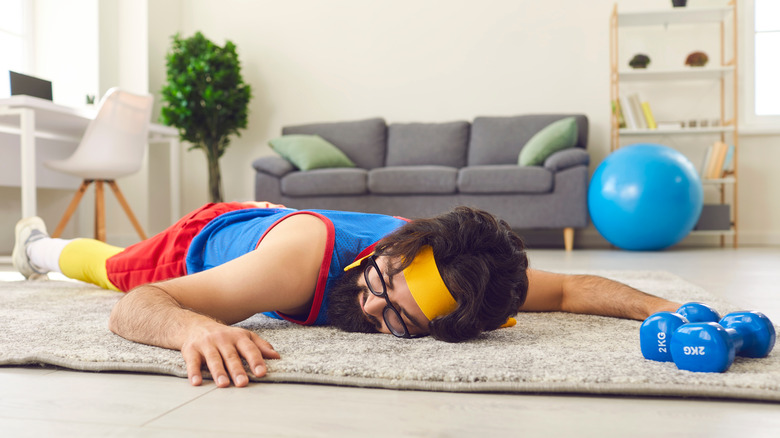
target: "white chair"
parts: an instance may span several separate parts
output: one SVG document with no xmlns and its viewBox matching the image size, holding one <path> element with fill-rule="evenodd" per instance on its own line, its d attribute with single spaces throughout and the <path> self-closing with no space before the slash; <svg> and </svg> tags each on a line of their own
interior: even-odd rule
<svg viewBox="0 0 780 438">
<path fill-rule="evenodd" d="M 135 173 L 141 168 L 144 154 L 148 139 L 148 132 L 153 102 L 153 95 L 139 95 L 113 88 L 107 92 L 100 102 L 96 117 L 89 125 L 79 145 L 72 155 L 66 159 L 46 162 L 47 167 L 65 173 L 80 177 L 83 181 L 51 237 L 59 237 L 73 214 L 89 185 L 95 181 L 95 238 L 105 242 L 105 214 L 103 190 L 103 182 L 108 183 L 140 237 L 146 239 L 144 232 L 114 180 Z"/>
</svg>

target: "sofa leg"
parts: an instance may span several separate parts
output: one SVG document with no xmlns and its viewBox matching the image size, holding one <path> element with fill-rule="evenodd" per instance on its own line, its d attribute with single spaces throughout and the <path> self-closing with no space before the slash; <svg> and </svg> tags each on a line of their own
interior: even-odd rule
<svg viewBox="0 0 780 438">
<path fill-rule="evenodd" d="M 573 249 L 574 235 L 574 229 L 572 228 L 564 228 L 563 232 L 564 234 L 564 240 L 565 250 L 568 251 L 572 251 Z"/>
</svg>

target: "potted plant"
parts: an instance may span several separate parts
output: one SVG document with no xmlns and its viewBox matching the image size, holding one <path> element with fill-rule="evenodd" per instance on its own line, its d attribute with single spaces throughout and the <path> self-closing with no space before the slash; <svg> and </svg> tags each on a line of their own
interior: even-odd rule
<svg viewBox="0 0 780 438">
<path fill-rule="evenodd" d="M 167 82 L 162 89 L 162 100 L 161 121 L 178 128 L 181 140 L 191 143 L 190 149 L 202 149 L 206 155 L 208 166 L 210 198 L 212 202 L 223 202 L 223 193 L 219 160 L 230 143 L 230 136 L 234 134 L 240 136 L 239 130 L 247 127 L 248 104 L 251 97 L 251 87 L 243 81 L 240 71 L 240 65 L 235 45 L 228 40 L 223 47 L 218 46 L 198 32 L 190 38 L 181 38 L 178 33 L 172 37 L 171 51 L 166 55 L 167 73 Z"/>
</svg>

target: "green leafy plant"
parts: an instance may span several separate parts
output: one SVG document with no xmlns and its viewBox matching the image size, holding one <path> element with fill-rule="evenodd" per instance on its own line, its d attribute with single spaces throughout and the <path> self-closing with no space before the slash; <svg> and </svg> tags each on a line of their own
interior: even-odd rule
<svg viewBox="0 0 780 438">
<path fill-rule="evenodd" d="M 191 143 L 190 149 L 202 149 L 206 155 L 208 166 L 210 198 L 212 202 L 223 202 L 223 193 L 219 160 L 229 145 L 231 135 L 240 135 L 239 129 L 245 129 L 247 125 L 248 104 L 252 96 L 250 85 L 244 83 L 235 44 L 228 40 L 223 47 L 216 45 L 198 32 L 189 38 L 181 38 L 178 33 L 172 37 L 172 48 L 166 55 L 167 69 L 167 82 L 162 89 L 163 106 L 161 113 L 161 122 L 178 128 L 181 140 Z"/>
</svg>

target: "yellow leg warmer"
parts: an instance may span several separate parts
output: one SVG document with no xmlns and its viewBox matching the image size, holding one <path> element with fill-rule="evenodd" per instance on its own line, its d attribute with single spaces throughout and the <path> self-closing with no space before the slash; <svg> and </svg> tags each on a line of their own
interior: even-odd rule
<svg viewBox="0 0 780 438">
<path fill-rule="evenodd" d="M 118 291 L 120 290 L 110 282 L 107 275 L 106 264 L 107 259 L 115 255 L 123 250 L 123 248 L 113 246 L 97 240 L 84 238 L 74 240 L 64 247 L 59 259 L 59 265 L 63 274 L 68 277 L 97 285 L 103 288 Z"/>
</svg>

